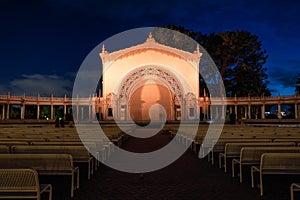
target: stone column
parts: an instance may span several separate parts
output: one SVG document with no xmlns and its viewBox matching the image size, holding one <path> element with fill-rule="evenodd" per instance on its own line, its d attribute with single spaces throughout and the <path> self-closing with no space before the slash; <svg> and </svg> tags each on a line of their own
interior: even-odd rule
<svg viewBox="0 0 300 200">
<path fill-rule="evenodd" d="M 181 118 L 183 121 L 186 120 L 186 109 L 187 111 L 186 106 L 185 99 L 182 99 L 182 103 L 181 114 Z"/>
<path fill-rule="evenodd" d="M 248 113 L 247 111 L 248 115 L 248 119 L 251 119 L 251 106 L 252 105 L 248 104 Z"/>
<path fill-rule="evenodd" d="M 65 103 L 64 103 L 63 107 L 64 106 L 63 116 L 64 114 L 63 118 L 66 119 L 67 109 L 67 107 Z"/>
<path fill-rule="evenodd" d="M 41 118 L 40 117 L 40 106 L 41 105 L 37 104 L 37 119 Z"/>
<path fill-rule="evenodd" d="M 21 107 L 21 119 L 24 119 L 25 117 L 25 104 L 22 104 Z"/>
<path fill-rule="evenodd" d="M 54 107 L 52 103 L 51 105 L 51 110 L 50 119 L 54 119 Z"/>
<path fill-rule="evenodd" d="M 221 113 L 221 119 L 224 119 L 222 120 L 226 119 L 226 106 L 225 105 L 221 105 L 222 108 Z"/>
<path fill-rule="evenodd" d="M 264 103 L 261 107 L 261 118 L 264 119 L 265 119 L 265 105 Z"/>
<path fill-rule="evenodd" d="M 237 105 L 235 105 L 235 114 L 236 120 L 238 116 Z"/>
<path fill-rule="evenodd" d="M 77 102 L 76 109 L 76 120 L 79 120 L 79 106 Z"/>
<path fill-rule="evenodd" d="M 96 115 L 96 111 L 95 102 L 92 102 L 91 109 L 91 119 L 94 120 L 95 120 Z"/>
<path fill-rule="evenodd" d="M 9 118 L 10 114 L 10 106 L 8 102 L 7 107 L 7 108 L 6 112 L 7 110 L 6 115 L 6 119 L 9 119 L 10 117 Z"/>
<path fill-rule="evenodd" d="M 2 105 L 2 119 L 5 119 L 5 105 Z"/>
<path fill-rule="evenodd" d="M 175 102 L 171 100 L 170 101 L 171 108 L 170 111 L 170 118 L 171 120 L 175 120 L 175 115 L 176 111 L 175 113 L 176 106 L 175 108 Z"/>
<path fill-rule="evenodd" d="M 281 113 L 281 105 L 282 104 L 278 103 L 278 116 L 280 120 L 282 118 Z"/>
<path fill-rule="evenodd" d="M 113 110 L 113 111 L 115 115 L 113 115 L 114 119 L 116 120 L 120 120 L 120 111 L 121 107 L 120 104 L 119 99 L 114 99 L 113 102 L 112 106 Z"/>
<path fill-rule="evenodd" d="M 91 120 L 91 105 L 89 105 L 88 109 L 89 107 L 89 120 Z"/>
<path fill-rule="evenodd" d="M 296 102 L 295 104 L 295 112 L 294 110 L 295 114 L 295 119 L 298 119 L 298 106 Z"/>
</svg>

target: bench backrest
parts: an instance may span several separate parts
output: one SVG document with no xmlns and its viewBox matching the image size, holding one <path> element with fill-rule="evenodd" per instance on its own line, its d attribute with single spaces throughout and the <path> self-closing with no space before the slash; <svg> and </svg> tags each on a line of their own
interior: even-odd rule
<svg viewBox="0 0 300 200">
<path fill-rule="evenodd" d="M 48 171 L 55 170 L 73 170 L 73 160 L 71 155 L 67 154 L 13 154 L 0 154 L 0 167 L 1 169 L 5 169 L 14 168 L 12 169 L 28 168 L 44 171 L 44 170 Z"/>
<path fill-rule="evenodd" d="M 298 144 L 298 146 L 300 142 L 300 138 L 281 138 L 279 139 L 277 138 L 272 141 L 277 142 L 294 142 Z"/>
<path fill-rule="evenodd" d="M 272 142 L 272 139 L 219 139 L 216 143 L 213 149 L 215 153 L 216 152 L 223 152 L 225 149 L 225 145 L 228 143 L 258 143 L 262 142 L 264 143 L 268 142 Z"/>
<path fill-rule="evenodd" d="M 100 138 L 85 138 L 83 142 L 80 138 L 78 139 L 49 139 L 48 143 L 49 142 L 82 142 L 80 143 L 84 142 L 84 144 L 89 143 L 95 143 L 96 145 L 96 147 L 97 151 L 101 151 L 103 148 L 103 146 L 105 143 L 104 139 Z"/>
<path fill-rule="evenodd" d="M 18 145 L 27 145 L 30 143 L 26 141 L 16 141 L 10 140 L 12 141 L 0 141 L 0 145 L 5 145 L 9 146 Z"/>
<path fill-rule="evenodd" d="M 59 141 L 55 142 L 32 142 L 31 145 L 44 146 L 82 146 L 86 145 L 85 146 L 91 154 L 95 155 L 97 152 L 97 146 L 95 142 L 85 142 L 84 144 L 81 142 L 66 142 L 62 141 L 58 142 Z"/>
<path fill-rule="evenodd" d="M 44 138 L 36 138 L 38 137 L 32 138 L 15 138 L 11 137 L 13 138 L 1 138 L 0 141 L 3 142 L 26 142 L 24 143 L 28 144 L 32 141 L 46 141 L 46 139 Z"/>
<path fill-rule="evenodd" d="M 259 163 L 261 158 L 261 155 L 264 153 L 300 153 L 300 147 L 283 147 L 279 146 L 275 147 L 274 146 L 272 147 L 244 147 L 241 149 L 240 158 L 240 163 Z"/>
<path fill-rule="evenodd" d="M 73 161 L 76 162 L 86 161 L 91 157 L 89 151 L 83 146 L 55 146 L 31 145 L 25 146 L 23 145 L 20 145 L 16 146 L 12 146 L 11 151 L 16 154 L 68 154 L 72 155 Z"/>
<path fill-rule="evenodd" d="M 32 196 L 38 196 L 40 191 L 39 184 L 38 174 L 37 174 L 36 170 L 30 169 L 0 169 L 0 196 L 5 196 L 9 197 L 8 192 L 11 194 L 11 193 L 22 192 L 23 196 L 29 198 L 27 197 L 29 196 L 24 194 L 24 192 L 33 193 L 35 193 L 35 195 L 30 195 L 29 197 Z"/>
<path fill-rule="evenodd" d="M 0 145 L 0 154 L 5 154 L 10 153 L 10 147 L 6 145 Z"/>
<path fill-rule="evenodd" d="M 240 155 L 241 148 L 244 147 L 250 147 L 255 146 L 253 147 L 264 146 L 268 146 L 272 147 L 281 146 L 295 146 L 295 143 L 293 142 L 275 142 L 277 143 L 271 142 L 263 142 L 257 143 L 254 142 L 250 143 L 226 143 L 225 148 L 225 155 L 229 155 L 238 156 Z"/>
<path fill-rule="evenodd" d="M 261 172 L 266 171 L 270 171 L 274 172 L 276 170 L 284 172 L 292 171 L 293 172 L 300 172 L 300 153 L 264 153 L 263 155 L 262 153 L 260 164 L 260 170 Z"/>
</svg>

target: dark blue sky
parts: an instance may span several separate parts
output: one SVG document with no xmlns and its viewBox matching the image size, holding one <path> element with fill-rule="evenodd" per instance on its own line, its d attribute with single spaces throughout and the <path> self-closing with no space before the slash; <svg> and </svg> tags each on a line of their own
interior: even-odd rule
<svg viewBox="0 0 300 200">
<path fill-rule="evenodd" d="M 26 0 L 19 1 L 11 0 L 2 0 L 0 4 L 0 57 L 1 61 L 0 94 L 10 91 L 12 95 L 19 95 L 25 93 L 29 95 L 36 95 L 36 94 L 60 96 L 66 93 L 70 95 L 75 75 L 82 62 L 91 50 L 104 40 L 116 34 L 133 28 L 163 26 L 170 24 L 181 25 L 189 29 L 206 33 L 217 32 L 229 30 L 246 30 L 259 36 L 269 56 L 266 65 L 270 81 L 269 88 L 273 90 L 273 95 L 277 95 L 279 91 L 281 95 L 293 95 L 296 77 L 300 75 L 300 41 L 299 37 L 300 27 L 300 2 L 295 0 L 275 1 L 255 0 L 235 1 L 213 0 L 177 1 L 145 0 L 119 1 L 74 0 L 70 1 L 62 0 L 42 0 L 38 1 Z"/>
</svg>

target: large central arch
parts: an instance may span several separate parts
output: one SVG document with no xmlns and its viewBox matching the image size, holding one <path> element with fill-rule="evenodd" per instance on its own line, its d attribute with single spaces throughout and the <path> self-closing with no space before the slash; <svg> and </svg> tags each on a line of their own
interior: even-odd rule
<svg viewBox="0 0 300 200">
<path fill-rule="evenodd" d="M 149 120 L 149 109 L 152 104 L 158 103 L 165 108 L 165 113 L 162 113 L 162 111 L 157 110 L 157 117 L 154 116 L 154 119 L 160 120 L 162 114 L 166 114 L 167 120 L 175 120 L 182 116 L 181 115 L 182 99 L 184 95 L 184 91 L 182 86 L 176 75 L 169 71 L 169 70 L 157 65 L 145 65 L 137 68 L 128 73 L 123 79 L 120 83 L 116 93 L 116 97 L 118 100 L 118 108 L 115 110 L 119 110 L 118 118 L 121 120 L 133 119 L 137 118 L 139 120 Z"/>
</svg>

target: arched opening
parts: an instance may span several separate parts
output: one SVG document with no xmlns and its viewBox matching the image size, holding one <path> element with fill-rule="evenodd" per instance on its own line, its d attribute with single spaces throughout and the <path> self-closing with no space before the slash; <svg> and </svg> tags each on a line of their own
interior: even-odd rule
<svg viewBox="0 0 300 200">
<path fill-rule="evenodd" d="M 149 122 L 150 120 L 150 109 L 152 105 L 159 104 L 163 107 L 155 106 L 152 109 L 151 115 L 152 120 L 156 121 L 160 121 L 164 119 L 171 120 L 172 118 L 171 114 L 173 106 L 172 101 L 172 93 L 167 87 L 157 83 L 153 80 L 149 80 L 144 84 L 135 90 L 131 96 L 129 100 L 129 114 L 132 120 L 136 122 L 142 121 Z"/>
</svg>

